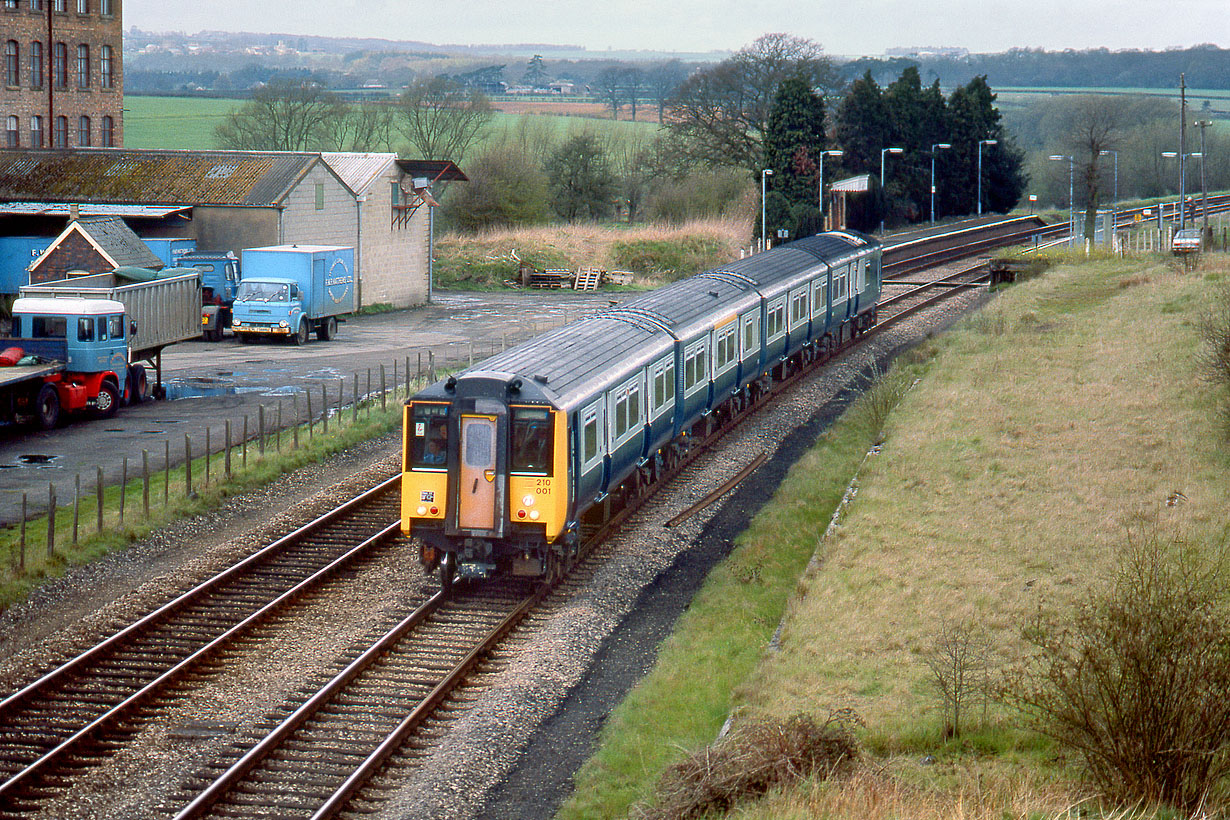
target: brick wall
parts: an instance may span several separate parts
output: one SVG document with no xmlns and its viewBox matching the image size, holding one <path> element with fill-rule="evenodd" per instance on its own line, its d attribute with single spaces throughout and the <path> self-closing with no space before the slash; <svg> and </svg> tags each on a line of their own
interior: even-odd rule
<svg viewBox="0 0 1230 820">
<path fill-rule="evenodd" d="M 84 145 L 79 136 L 80 117 L 88 117 L 88 145 L 102 147 L 104 117 L 111 117 L 113 146 L 123 146 L 123 80 L 121 0 L 15 0 L 0 0 L 0 146 L 7 145 L 9 117 L 17 117 L 17 147 L 32 148 L 31 117 L 42 117 L 42 147 L 53 147 L 56 117 L 66 118 L 68 148 Z M 59 88 L 55 83 L 55 44 L 64 44 L 66 84 Z M 9 85 L 8 54 L 11 42 L 17 45 L 18 83 Z M 40 82 L 34 83 L 31 59 L 35 42 L 42 47 Z M 110 47 L 110 87 L 104 87 L 104 47 Z M 88 70 L 84 77 L 79 70 L 78 47 L 86 46 Z M 53 11 L 50 16 L 50 39 L 48 7 L 55 8 L 62 1 L 65 11 Z"/>
<path fill-rule="evenodd" d="M 89 273 L 100 273 L 109 272 L 115 268 L 80 234 L 74 231 L 66 237 L 59 245 L 45 253 L 38 261 L 38 266 L 30 273 L 30 284 L 37 284 L 66 278 L 69 271 L 85 271 Z"/>
</svg>

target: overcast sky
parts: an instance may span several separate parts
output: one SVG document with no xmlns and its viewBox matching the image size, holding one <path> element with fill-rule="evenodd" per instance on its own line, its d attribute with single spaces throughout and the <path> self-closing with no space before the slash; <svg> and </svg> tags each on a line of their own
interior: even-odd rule
<svg viewBox="0 0 1230 820">
<path fill-rule="evenodd" d="M 1225 0 L 909 0 L 817 0 L 798 2 L 754 0 L 615 0 L 547 2 L 536 0 L 292 0 L 281 4 L 241 0 L 128 0 L 124 7 L 125 25 L 156 31 L 217 30 L 374 37 L 452 44 L 550 43 L 580 45 L 597 52 L 608 48 L 698 52 L 737 49 L 764 33 L 781 31 L 813 39 L 834 55 L 877 54 L 896 46 L 959 46 L 975 51 L 1001 51 L 1013 47 L 1076 48 L 1161 48 L 1211 43 L 1230 48 L 1230 4 Z"/>
</svg>

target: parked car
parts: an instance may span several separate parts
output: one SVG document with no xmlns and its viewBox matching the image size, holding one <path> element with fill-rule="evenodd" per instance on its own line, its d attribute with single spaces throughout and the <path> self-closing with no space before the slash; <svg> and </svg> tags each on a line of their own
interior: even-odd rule
<svg viewBox="0 0 1230 820">
<path fill-rule="evenodd" d="M 1192 253 L 1197 253 L 1201 251 L 1201 230 L 1196 228 L 1178 230 L 1174 236 L 1172 242 L 1172 253 L 1175 255 L 1182 255 Z"/>
</svg>

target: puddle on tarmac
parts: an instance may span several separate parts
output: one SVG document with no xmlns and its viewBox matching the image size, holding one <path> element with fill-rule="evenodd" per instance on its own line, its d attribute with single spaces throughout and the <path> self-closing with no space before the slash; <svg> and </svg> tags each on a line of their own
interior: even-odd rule
<svg viewBox="0 0 1230 820">
<path fill-rule="evenodd" d="M 25 466 L 46 466 L 52 464 L 60 457 L 55 455 L 35 454 L 25 454 L 17 457 L 18 465 Z"/>
</svg>

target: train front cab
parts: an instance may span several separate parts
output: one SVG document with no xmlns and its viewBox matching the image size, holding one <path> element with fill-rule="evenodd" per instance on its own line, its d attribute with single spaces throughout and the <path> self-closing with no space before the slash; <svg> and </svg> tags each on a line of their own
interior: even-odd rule
<svg viewBox="0 0 1230 820">
<path fill-rule="evenodd" d="M 530 404 L 479 396 L 457 396 L 450 401 L 420 394 L 405 407 L 402 497 L 402 530 L 422 541 L 421 561 L 429 569 L 439 566 L 447 583 L 455 572 L 469 577 L 485 577 L 500 568 L 512 574 L 539 575 L 546 569 L 548 551 L 562 539 L 568 512 L 567 437 L 564 415 L 547 404 Z"/>
</svg>

